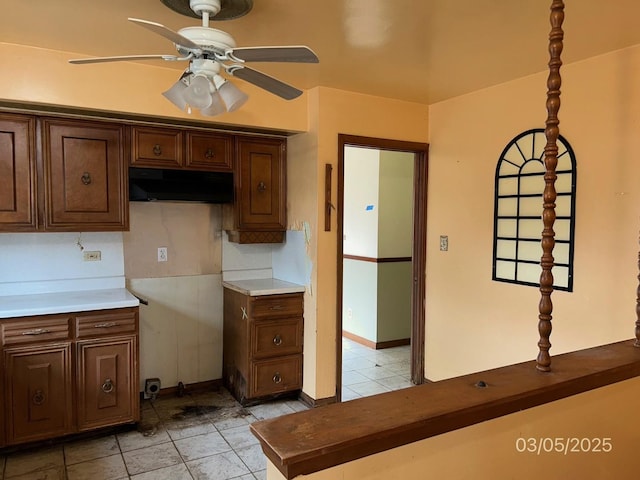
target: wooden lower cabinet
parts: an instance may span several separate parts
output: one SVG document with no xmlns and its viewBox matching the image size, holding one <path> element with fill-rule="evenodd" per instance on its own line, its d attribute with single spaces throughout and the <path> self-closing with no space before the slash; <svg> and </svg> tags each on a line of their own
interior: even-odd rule
<svg viewBox="0 0 640 480">
<path fill-rule="evenodd" d="M 302 389 L 303 347 L 303 293 L 250 296 L 225 287 L 224 295 L 223 364 L 223 382 L 235 398 L 243 405 L 248 405 L 284 394 L 298 391 Z"/>
<path fill-rule="evenodd" d="M 0 398 L 0 447 L 48 439 L 108 426 L 139 421 L 138 364 L 138 306 L 110 310 L 0 319 L 0 337 L 2 345 L 2 361 L 0 365 L 0 381 L 4 388 Z"/>
<path fill-rule="evenodd" d="M 124 338 L 92 340 L 77 342 L 77 414 L 78 430 L 82 431 L 131 421 L 136 415 L 137 403 L 137 378 L 132 374 L 136 356 L 136 340 L 134 336 Z"/>
<path fill-rule="evenodd" d="M 72 414 L 71 342 L 59 344 L 4 349 L 5 379 L 5 402 L 7 407 L 4 412 L 9 413 L 7 423 L 7 444 L 13 444 L 39 440 L 68 434 L 73 431 Z"/>
</svg>

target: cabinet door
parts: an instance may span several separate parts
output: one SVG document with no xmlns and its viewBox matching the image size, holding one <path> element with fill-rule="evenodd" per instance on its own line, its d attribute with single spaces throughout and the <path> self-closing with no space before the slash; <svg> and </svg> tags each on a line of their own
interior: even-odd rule
<svg viewBox="0 0 640 480">
<path fill-rule="evenodd" d="M 177 129 L 146 127 L 132 127 L 132 152 L 131 165 L 138 167 L 175 168 L 180 168 L 183 164 L 183 132 Z"/>
<path fill-rule="evenodd" d="M 238 229 L 243 230 L 266 231 L 285 231 L 286 225 L 285 140 L 275 139 L 251 139 L 239 138 L 237 146 L 239 158 L 238 193 Z"/>
<path fill-rule="evenodd" d="M 217 135 L 194 132 L 187 132 L 187 138 L 186 167 L 194 170 L 221 171 L 233 171 L 233 137 L 226 135 Z"/>
<path fill-rule="evenodd" d="M 45 189 L 45 229 L 50 230 L 73 231 L 93 231 L 124 230 L 128 229 L 128 211 L 126 187 L 127 183 L 124 129 L 123 125 L 80 121 L 70 121 L 55 119 L 45 119 L 42 124 Z"/>
<path fill-rule="evenodd" d="M 37 226 L 36 176 L 35 163 L 35 143 L 34 118 L 26 116 L 0 114 L 0 177 L 2 184 L 0 191 L 0 231 L 34 231 Z"/>
<path fill-rule="evenodd" d="M 7 444 L 27 442 L 72 433 L 72 389 L 71 366 L 71 346 L 69 342 L 49 346 L 8 348 L 4 350 L 4 373 Z"/>
<path fill-rule="evenodd" d="M 77 410 L 78 430 L 84 430 L 139 420 L 139 396 L 137 392 L 137 344 L 135 335 L 113 339 L 78 341 L 77 346 L 77 387 L 78 391 Z"/>
</svg>

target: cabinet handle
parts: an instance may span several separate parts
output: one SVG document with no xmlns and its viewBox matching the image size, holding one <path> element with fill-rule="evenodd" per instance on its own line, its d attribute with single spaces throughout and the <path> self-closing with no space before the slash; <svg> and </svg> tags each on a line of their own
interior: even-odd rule
<svg viewBox="0 0 640 480">
<path fill-rule="evenodd" d="M 45 396 L 43 391 L 39 389 L 38 388 L 35 392 L 34 396 L 32 397 L 32 401 L 35 405 L 39 405 L 38 406 L 43 404 L 45 400 Z"/>
<path fill-rule="evenodd" d="M 104 323 L 95 324 L 94 327 L 95 328 L 109 328 L 119 325 L 115 322 L 106 322 Z"/>
<path fill-rule="evenodd" d="M 280 335 L 281 334 L 276 334 L 274 338 L 273 339 L 273 344 L 277 346 L 280 346 L 282 343 L 282 339 Z"/>
<path fill-rule="evenodd" d="M 269 307 L 269 310 L 280 310 L 284 308 L 281 304 L 277 304 Z"/>
<path fill-rule="evenodd" d="M 210 159 L 214 157 L 214 154 L 213 149 L 209 148 L 208 148 L 205 153 L 205 157 L 208 159 Z"/>
<path fill-rule="evenodd" d="M 84 172 L 81 178 L 81 180 L 84 185 L 88 185 L 90 184 L 92 180 L 89 172 Z"/>
<path fill-rule="evenodd" d="M 272 381 L 277 384 L 279 384 L 282 382 L 282 378 L 279 372 L 276 372 L 272 378 Z"/>
<path fill-rule="evenodd" d="M 111 393 L 114 389 L 114 386 L 110 378 L 107 378 L 104 383 L 103 383 L 101 388 L 103 392 L 107 394 Z"/>
<path fill-rule="evenodd" d="M 266 191 L 267 188 L 265 183 L 261 181 L 258 185 L 257 188 L 258 192 L 262 193 Z"/>
<path fill-rule="evenodd" d="M 160 144 L 155 144 L 153 148 L 153 151 L 154 155 L 158 156 L 162 155 L 162 148 Z"/>
<path fill-rule="evenodd" d="M 28 335 L 32 336 L 35 335 L 39 335 L 51 333 L 51 331 L 47 329 L 39 328 L 38 328 L 28 331 L 22 332 L 22 335 Z"/>
</svg>

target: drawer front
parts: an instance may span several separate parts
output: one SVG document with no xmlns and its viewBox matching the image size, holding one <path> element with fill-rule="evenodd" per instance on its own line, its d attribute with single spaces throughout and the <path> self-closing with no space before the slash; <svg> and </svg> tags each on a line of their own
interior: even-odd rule
<svg viewBox="0 0 640 480">
<path fill-rule="evenodd" d="M 131 161 L 132 166 L 141 167 L 178 168 L 183 164 L 182 154 L 183 144 L 183 134 L 180 130 L 156 128 L 132 127 L 132 133 L 133 137 L 132 142 L 133 151 Z"/>
<path fill-rule="evenodd" d="M 262 358 L 266 357 L 288 355 L 302 353 L 303 334 L 302 327 L 303 323 L 301 317 L 275 320 L 261 320 L 253 322 L 251 329 L 251 353 L 254 358 Z"/>
<path fill-rule="evenodd" d="M 301 389 L 302 385 L 302 355 L 294 355 L 285 357 L 267 360 L 263 360 L 252 363 L 252 380 L 251 391 L 248 397 L 258 397 Z"/>
<path fill-rule="evenodd" d="M 303 312 L 303 298 L 302 294 L 287 294 L 285 295 L 270 295 L 253 297 L 251 313 L 252 318 L 284 317 L 291 316 L 302 316 Z"/>
<path fill-rule="evenodd" d="M 24 345 L 33 343 L 62 341 L 70 338 L 70 316 L 60 316 L 50 317 L 28 317 L 21 319 L 10 320 L 2 323 L 2 342 L 4 346 L 17 345 Z"/>
<path fill-rule="evenodd" d="M 77 338 L 98 337 L 108 335 L 135 334 L 137 331 L 136 310 L 116 313 L 94 314 L 76 317 L 76 334 Z"/>
<path fill-rule="evenodd" d="M 201 170 L 224 171 L 232 171 L 233 167 L 233 148 L 232 137 L 228 136 L 220 136 L 187 132 L 187 152 L 185 166 L 191 168 Z"/>
</svg>

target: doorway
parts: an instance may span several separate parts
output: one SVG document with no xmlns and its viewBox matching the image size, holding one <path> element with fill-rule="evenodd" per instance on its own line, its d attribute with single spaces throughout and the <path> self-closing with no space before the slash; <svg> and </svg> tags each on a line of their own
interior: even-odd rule
<svg viewBox="0 0 640 480">
<path fill-rule="evenodd" d="M 420 384 L 424 382 L 425 289 L 426 229 L 426 213 L 428 158 L 428 144 L 422 143 L 339 134 L 338 139 L 338 186 L 337 285 L 337 344 L 336 397 L 338 401 L 342 401 L 342 384 L 344 312 L 345 272 L 344 264 L 345 252 L 345 153 L 353 149 L 376 150 L 382 154 L 394 152 L 407 152 L 413 156 L 413 185 L 411 230 L 412 228 L 410 251 L 410 277 L 408 281 L 411 296 L 407 300 L 410 304 L 410 377 L 413 384 Z M 367 205 L 366 210 L 374 210 L 376 205 Z"/>
</svg>

